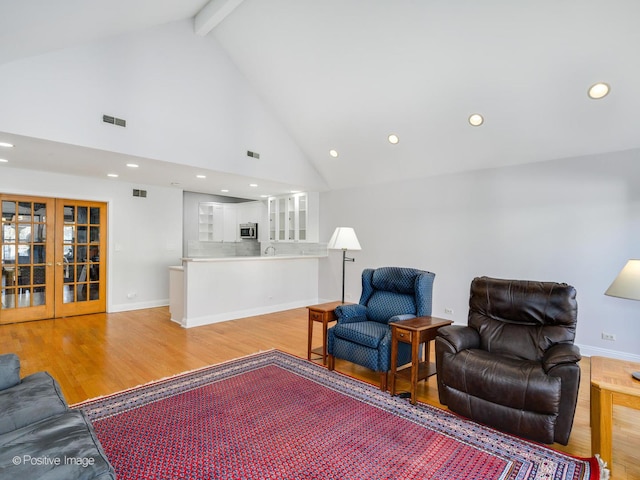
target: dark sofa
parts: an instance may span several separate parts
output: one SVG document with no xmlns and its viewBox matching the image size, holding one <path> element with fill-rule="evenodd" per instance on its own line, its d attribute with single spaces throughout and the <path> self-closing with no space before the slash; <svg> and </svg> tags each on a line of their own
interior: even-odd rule
<svg viewBox="0 0 640 480">
<path fill-rule="evenodd" d="M 90 479 L 111 480 L 116 478 L 114 470 L 107 458 L 96 436 L 92 425 L 83 412 L 69 409 L 57 381 L 46 372 L 39 372 L 20 379 L 20 361 L 15 354 L 0 355 L 0 478 L 14 479 L 79 480 Z"/>
</svg>

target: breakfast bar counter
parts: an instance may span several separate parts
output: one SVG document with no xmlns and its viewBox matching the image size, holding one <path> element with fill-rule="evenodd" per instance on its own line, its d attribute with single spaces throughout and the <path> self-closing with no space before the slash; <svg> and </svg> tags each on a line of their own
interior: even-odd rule
<svg viewBox="0 0 640 480">
<path fill-rule="evenodd" d="M 181 266 L 169 267 L 170 281 L 170 305 L 171 319 L 186 328 L 214 323 L 306 306 L 310 304 L 318 303 L 318 278 L 319 260 L 327 255 L 267 255 L 251 257 L 190 258 L 183 258 Z"/>
</svg>

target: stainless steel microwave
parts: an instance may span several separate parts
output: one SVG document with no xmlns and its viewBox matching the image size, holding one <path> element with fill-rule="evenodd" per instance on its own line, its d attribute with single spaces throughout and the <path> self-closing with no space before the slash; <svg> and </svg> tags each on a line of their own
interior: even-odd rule
<svg viewBox="0 0 640 480">
<path fill-rule="evenodd" d="M 239 225 L 239 237 L 242 239 L 258 239 L 258 223 L 245 223 Z"/>
</svg>

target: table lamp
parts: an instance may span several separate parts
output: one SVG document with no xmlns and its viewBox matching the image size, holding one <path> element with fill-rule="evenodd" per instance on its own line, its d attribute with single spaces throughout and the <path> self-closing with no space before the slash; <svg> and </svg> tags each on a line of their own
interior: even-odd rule
<svg viewBox="0 0 640 480">
<path fill-rule="evenodd" d="M 640 260 L 636 259 L 630 259 L 614 280 L 605 293 L 606 295 L 635 300 L 640 300 Z M 635 380 L 640 380 L 640 372 L 634 372 L 632 375 Z"/>
<path fill-rule="evenodd" d="M 356 235 L 354 229 L 350 227 L 337 227 L 334 232 L 328 244 L 328 249 L 343 250 L 342 276 L 342 303 L 344 303 L 345 289 L 345 263 L 348 261 L 355 262 L 355 258 L 350 258 L 346 256 L 346 250 L 362 250 Z"/>
</svg>

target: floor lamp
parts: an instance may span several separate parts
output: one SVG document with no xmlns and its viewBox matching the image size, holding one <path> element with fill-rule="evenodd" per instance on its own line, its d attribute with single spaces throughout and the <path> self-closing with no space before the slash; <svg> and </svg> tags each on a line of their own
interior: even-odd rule
<svg viewBox="0 0 640 480">
<path fill-rule="evenodd" d="M 344 303 L 345 298 L 345 263 L 348 261 L 355 262 L 355 259 L 346 256 L 347 250 L 362 250 L 356 235 L 354 229 L 350 227 L 337 227 L 334 232 L 328 244 L 328 249 L 339 250 L 343 250 L 342 275 L 342 303 Z"/>
<path fill-rule="evenodd" d="M 606 295 L 635 300 L 640 300 L 640 260 L 634 259 L 630 259 L 614 280 L 605 293 Z M 635 372 L 631 375 L 637 380 L 640 380 L 640 372 Z"/>
</svg>

